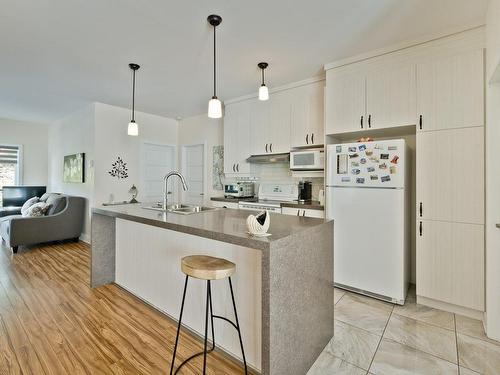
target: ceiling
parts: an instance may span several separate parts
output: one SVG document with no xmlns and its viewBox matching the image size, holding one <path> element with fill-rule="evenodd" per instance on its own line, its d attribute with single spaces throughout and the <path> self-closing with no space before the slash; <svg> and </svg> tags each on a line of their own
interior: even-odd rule
<svg viewBox="0 0 500 375">
<path fill-rule="evenodd" d="M 131 73 L 128 62 L 138 62 L 136 108 L 141 111 L 174 118 L 206 113 L 207 100 L 212 96 L 212 30 L 205 19 L 211 13 L 220 14 L 224 20 L 218 29 L 219 99 L 225 100 L 255 92 L 259 86 L 260 74 L 257 64 L 260 60 L 269 62 L 267 78 L 270 87 L 304 79 L 320 74 L 325 63 L 421 36 L 484 23 L 487 0 L 186 0 L 182 1 L 162 0 L 0 0 L 0 48 L 2 59 L 0 66 L 0 117 L 39 122 L 50 122 L 61 118 L 89 103 L 96 101 L 129 108 L 131 101 Z"/>
</svg>

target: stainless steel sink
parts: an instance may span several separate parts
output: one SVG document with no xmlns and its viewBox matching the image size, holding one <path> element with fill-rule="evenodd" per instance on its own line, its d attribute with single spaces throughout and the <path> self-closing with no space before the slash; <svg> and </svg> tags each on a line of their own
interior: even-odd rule
<svg viewBox="0 0 500 375">
<path fill-rule="evenodd" d="M 211 207 L 191 205 L 179 204 L 175 204 L 173 205 L 169 205 L 166 211 L 169 212 L 186 215 L 203 212 L 216 210 L 216 207 Z M 155 205 L 142 207 L 145 209 L 147 209 L 166 212 L 160 204 Z"/>
</svg>

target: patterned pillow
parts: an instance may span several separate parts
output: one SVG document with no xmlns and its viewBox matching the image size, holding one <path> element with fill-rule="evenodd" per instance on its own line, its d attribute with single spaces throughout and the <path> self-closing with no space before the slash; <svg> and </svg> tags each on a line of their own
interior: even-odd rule
<svg viewBox="0 0 500 375">
<path fill-rule="evenodd" d="M 21 213 L 24 217 L 24 215 L 31 206 L 39 202 L 39 198 L 37 197 L 31 197 L 33 198 L 28 199 L 23 205 L 21 209 Z"/>
<path fill-rule="evenodd" d="M 44 202 L 40 202 L 36 203 L 27 209 L 26 213 L 22 214 L 23 217 L 35 217 L 44 216 L 47 212 L 50 207 L 50 205 Z"/>
</svg>

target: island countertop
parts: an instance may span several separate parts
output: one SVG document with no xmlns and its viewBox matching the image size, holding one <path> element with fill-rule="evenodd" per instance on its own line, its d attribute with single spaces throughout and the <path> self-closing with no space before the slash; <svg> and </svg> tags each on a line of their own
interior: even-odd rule
<svg viewBox="0 0 500 375">
<path fill-rule="evenodd" d="M 248 216 L 254 212 L 245 210 L 227 209 L 219 209 L 187 215 L 169 213 L 143 208 L 143 204 L 133 204 L 121 206 L 95 207 L 91 211 L 98 214 L 127 220 L 163 228 L 247 247 L 262 250 L 268 250 L 271 243 L 308 229 L 326 223 L 323 219 L 284 215 L 271 213 L 269 232 L 272 236 L 264 237 L 254 237 L 247 233 L 246 220 Z"/>
</svg>

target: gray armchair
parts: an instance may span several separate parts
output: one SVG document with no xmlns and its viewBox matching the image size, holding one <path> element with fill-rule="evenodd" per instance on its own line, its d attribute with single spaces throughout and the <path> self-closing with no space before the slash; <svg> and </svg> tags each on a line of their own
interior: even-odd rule
<svg viewBox="0 0 500 375">
<path fill-rule="evenodd" d="M 85 215 L 85 198 L 72 196 L 60 195 L 59 197 L 66 201 L 62 205 L 60 210 L 56 213 L 45 216 L 37 217 L 23 217 L 20 215 L 16 215 L 0 218 L 0 235 L 7 243 L 11 247 L 13 252 L 17 254 L 18 246 L 23 245 L 27 245 L 60 240 L 73 239 L 77 240 L 81 234 Z"/>
</svg>

